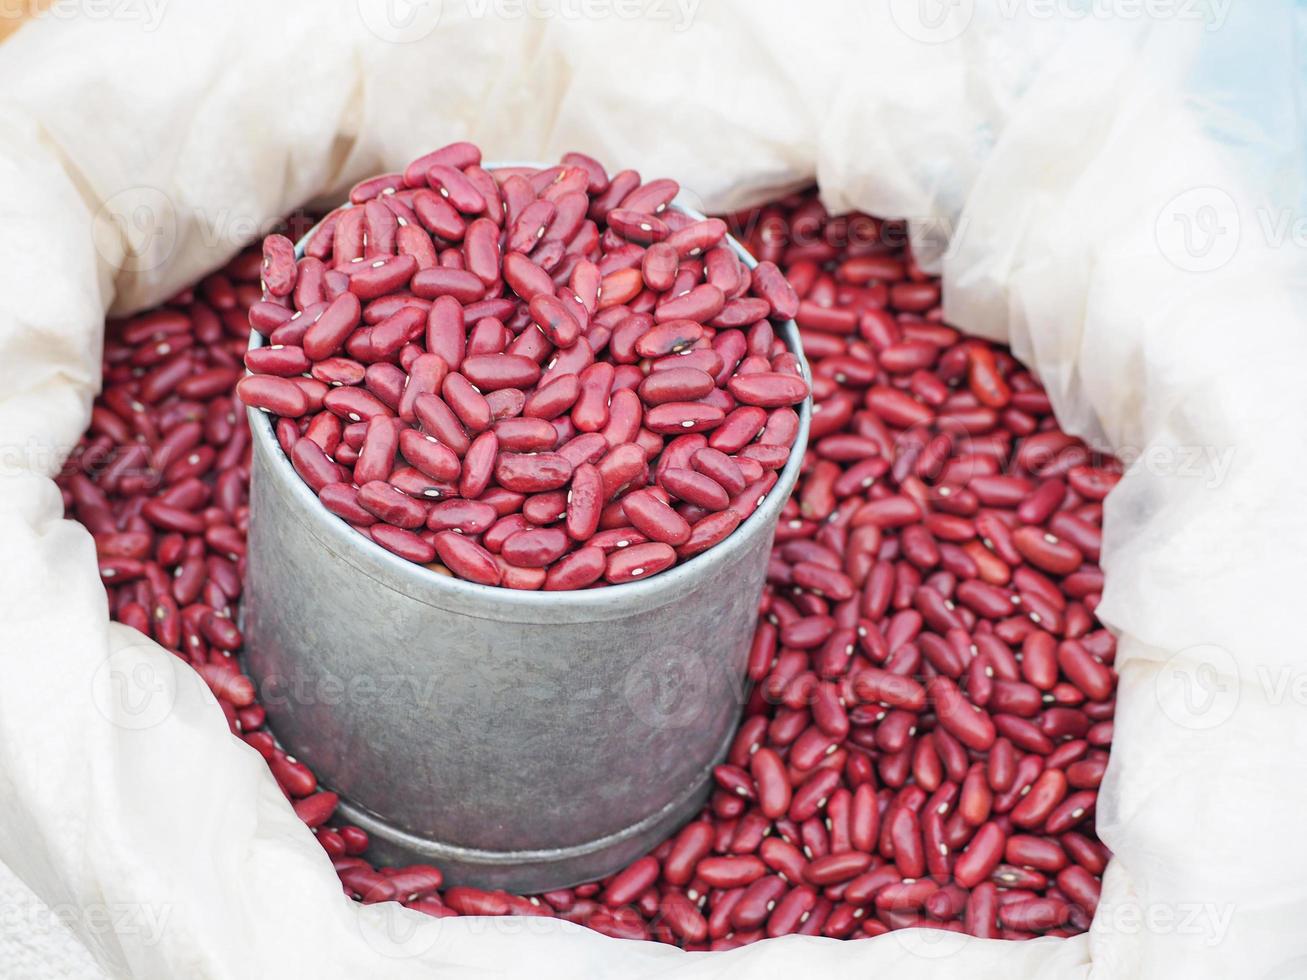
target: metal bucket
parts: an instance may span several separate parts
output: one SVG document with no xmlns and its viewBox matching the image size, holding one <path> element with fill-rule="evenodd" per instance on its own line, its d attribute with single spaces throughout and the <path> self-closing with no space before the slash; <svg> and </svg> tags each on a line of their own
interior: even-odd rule
<svg viewBox="0 0 1307 980">
<path fill-rule="evenodd" d="M 449 882 L 532 893 L 603 877 L 648 851 L 699 810 L 711 789 L 711 770 L 725 755 L 746 696 L 744 670 L 777 517 L 798 476 L 811 410 L 805 401 L 796 446 L 774 489 L 750 518 L 718 546 L 646 581 L 575 592 L 526 593 L 453 579 L 396 557 L 359 534 L 324 508 L 281 451 L 268 415 L 250 409 L 254 452 L 244 627 L 246 664 L 260 691 L 272 732 L 286 751 L 310 765 L 325 787 L 341 794 L 341 816 L 369 831 L 372 860 L 383 863 L 438 863 Z M 777 332 L 802 359 L 797 330 L 791 321 Z M 754 260 L 733 240 L 729 242 L 751 267 Z"/>
</svg>

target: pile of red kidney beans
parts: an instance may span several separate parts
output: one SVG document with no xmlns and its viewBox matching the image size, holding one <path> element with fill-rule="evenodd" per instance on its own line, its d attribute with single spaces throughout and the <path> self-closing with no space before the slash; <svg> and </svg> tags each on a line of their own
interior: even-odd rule
<svg viewBox="0 0 1307 980">
<path fill-rule="evenodd" d="M 661 405 L 702 401 L 720 411 L 673 468 L 657 462 L 688 435 L 640 427 L 626 441 L 644 447 L 648 471 L 638 470 L 661 521 L 739 523 L 738 494 L 709 468 L 752 458 L 773 482 L 798 387 L 759 405 L 740 395 L 790 383 L 748 384 L 748 375 L 798 375 L 765 319 L 794 311 L 813 374 L 814 421 L 798 487 L 782 512 L 747 670 L 754 683 L 739 732 L 701 816 L 651 853 L 604 881 L 529 897 L 443 885 L 436 867 L 374 868 L 363 860 L 367 834 L 332 820 L 337 798 L 276 744 L 238 657 L 243 637 L 235 621 L 245 569 L 250 433 L 234 391 L 244 374 L 250 319 L 270 331 L 283 282 L 260 283 L 290 272 L 281 256 L 251 250 L 157 309 L 108 324 L 102 393 L 87 433 L 60 478 L 68 513 L 93 532 L 112 615 L 185 659 L 211 687 L 234 733 L 263 755 L 279 784 L 333 861 L 346 892 L 365 902 L 397 901 L 432 915 L 556 915 L 612 935 L 717 950 L 791 933 L 858 939 L 916 925 L 1004 939 L 1072 935 L 1089 927 L 1109 853 L 1094 833 L 1095 800 L 1113 735 L 1115 641 L 1093 616 L 1104 581 L 1098 565 L 1102 503 L 1119 469 L 1058 429 L 1040 385 L 1002 348 L 964 336 L 941 320 L 939 283 L 914 265 L 903 225 L 857 214 L 831 217 L 810 191 L 728 218 L 732 231 L 758 259 L 778 264 L 794 289 L 752 276 L 714 316 L 753 291 L 750 321 L 716 327 L 746 341 L 733 371 L 693 351 L 715 350 L 708 330 L 678 348 L 694 360 L 696 398 L 659 402 L 640 395 L 675 348 L 654 347 L 598 373 L 645 419 Z M 306 394 L 303 412 L 264 393 L 263 408 L 288 408 L 276 431 L 293 458 L 315 424 L 352 465 L 354 478 L 322 481 L 363 528 L 388 525 L 413 536 L 378 543 L 475 579 L 436 539 L 448 532 L 472 545 L 479 531 L 431 526 L 429 500 L 420 532 L 358 508 L 357 466 L 367 453 L 372 423 L 309 410 L 313 387 L 284 379 Z M 377 363 L 419 374 L 409 338 L 379 360 L 357 340 L 329 353 L 303 336 L 304 367 L 340 371 L 315 397 L 353 390 L 404 416 L 399 400 L 367 383 Z M 645 333 L 682 317 L 658 316 L 658 305 L 674 302 L 713 282 L 706 260 L 628 241 L 667 288 L 647 303 Z M 534 564 L 500 563 L 509 534 L 475 561 L 486 582 L 540 588 L 569 558 L 523 547 Z M 697 455 L 742 405 L 782 421 L 773 438 Z M 612 207 L 644 185 L 578 157 L 587 175 L 586 193 Z M 574 231 L 599 241 L 651 222 L 589 211 Z M 557 285 L 569 285 L 579 263 L 536 253 L 559 251 L 543 238 L 531 249 L 532 264 Z M 706 476 L 728 496 L 698 499 L 657 478 L 673 469 Z M 574 555 L 596 548 L 585 574 L 619 583 L 599 524 Z M 470 320 L 466 345 L 512 346 L 528 324 L 506 309 L 493 345 Z M 433 270 L 456 268 L 456 225 L 436 242 Z M 576 347 L 563 311 L 551 312 L 559 360 Z M 465 478 L 477 435 L 455 409 L 469 443 L 447 485 Z M 576 299 L 598 326 L 603 301 L 582 280 Z M 345 465 L 317 443 L 306 475 Z M 501 495 L 517 494 L 515 516 L 538 491 L 515 491 L 491 469 Z M 513 394 L 491 403 L 496 421 L 536 416 L 499 414 L 518 405 Z M 522 406 L 550 385 L 522 376 Z M 610 424 L 557 434 L 575 441 Z M 405 303 L 363 322 L 376 329 Z M 608 527 L 626 527 L 606 502 Z"/>
<path fill-rule="evenodd" d="M 772 322 L 792 319 L 799 299 L 773 262 L 750 270 L 725 241 L 727 226 L 718 218 L 696 219 L 669 206 L 680 186 L 668 179 L 643 182 L 632 169 L 609 176 L 595 160 L 572 153 L 554 167 L 483 169 L 477 147 L 461 142 L 424 155 L 401 172 L 365 180 L 312 234 L 298 263 L 291 240 L 276 234 L 263 242 L 265 299 L 251 307 L 251 325 L 270 342 L 245 356 L 251 375 L 237 385 L 240 401 L 278 416 L 277 436 L 295 469 L 329 510 L 380 546 L 404 558 L 482 585 L 563 591 L 648 578 L 719 543 L 752 513 L 786 463 L 801 422 L 793 408 L 810 394 L 797 357 L 775 335 Z"/>
</svg>

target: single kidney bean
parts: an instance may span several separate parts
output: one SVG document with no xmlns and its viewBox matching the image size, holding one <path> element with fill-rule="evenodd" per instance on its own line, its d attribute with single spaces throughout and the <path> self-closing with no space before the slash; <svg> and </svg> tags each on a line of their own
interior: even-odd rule
<svg viewBox="0 0 1307 980">
<path fill-rule="evenodd" d="M 349 484 L 337 482 L 324 485 L 319 492 L 319 498 L 327 509 L 332 513 L 353 525 L 360 526 L 367 526 L 376 522 L 377 518 L 358 502 L 358 490 Z"/>
<path fill-rule="evenodd" d="M 484 392 L 507 388 L 525 389 L 534 384 L 540 377 L 540 367 L 529 358 L 519 355 L 502 353 L 467 356 L 459 367 L 459 372 Z"/>
<path fill-rule="evenodd" d="M 355 387 L 340 387 L 329 390 L 322 400 L 323 407 L 349 422 L 358 422 L 370 419 L 375 416 L 390 416 L 395 413 L 371 392 Z"/>
<path fill-rule="evenodd" d="M 383 416 L 374 416 L 367 424 L 366 436 L 353 472 L 355 482 L 361 485 L 386 480 L 394 466 L 395 457 L 399 447 L 399 431 L 391 418 Z"/>
<path fill-rule="evenodd" d="M 454 451 L 440 442 L 435 436 L 424 435 L 416 429 L 404 428 L 399 431 L 398 444 L 399 450 L 407 461 L 423 473 L 435 480 L 445 482 L 456 480 L 463 466 Z"/>
<path fill-rule="evenodd" d="M 358 490 L 358 503 L 380 520 L 403 529 L 412 530 L 425 524 L 427 516 L 426 506 L 420 502 L 409 497 L 387 482 L 375 481 L 365 484 Z"/>
<path fill-rule="evenodd" d="M 466 377 L 458 373 L 447 374 L 441 390 L 441 397 L 469 433 L 480 433 L 490 426 L 492 415 L 490 406 L 483 395 Z"/>
<path fill-rule="evenodd" d="M 490 484 L 494 466 L 499 454 L 499 442 L 496 432 L 488 431 L 480 434 L 473 440 L 464 457 L 458 488 L 460 494 L 468 498 L 477 498 L 483 496 Z"/>
<path fill-rule="evenodd" d="M 743 889 L 743 893 L 739 900 L 733 904 L 730 914 L 731 924 L 738 930 L 754 929 L 762 925 L 771 913 L 777 901 L 788 891 L 790 887 L 780 875 L 767 875 L 753 882 Z"/>
<path fill-rule="evenodd" d="M 1069 899 L 1091 916 L 1096 912 L 1101 892 L 1101 884 L 1090 872 L 1080 865 L 1071 865 L 1058 872 L 1056 880 L 1057 886 Z"/>
<path fill-rule="evenodd" d="M 294 445 L 290 453 L 290 459 L 296 471 L 313 490 L 319 491 L 329 483 L 342 482 L 343 472 L 340 466 L 326 456 L 318 445 L 310 440 L 301 438 Z M 153 514 L 143 512 L 148 520 L 158 520 Z M 165 524 L 166 529 L 186 530 L 180 527 L 169 527 Z M 157 506 L 154 510 L 155 515 L 163 513 Z"/>
<path fill-rule="evenodd" d="M 565 532 L 557 528 L 529 528 L 517 532 L 505 539 L 501 553 L 504 559 L 515 565 L 530 568 L 546 568 L 563 556 L 568 551 L 570 542 Z"/>
<path fill-rule="evenodd" d="M 724 412 L 719 408 L 699 402 L 669 402 L 660 404 L 650 409 L 644 416 L 644 423 L 653 432 L 661 434 L 672 434 L 684 432 L 698 432 L 710 430 L 720 424 L 724 417 Z"/>
<path fill-rule="evenodd" d="M 947 731 L 970 748 L 979 751 L 987 750 L 994 742 L 996 735 L 994 723 L 985 712 L 968 703 L 953 681 L 945 677 L 936 677 L 930 681 L 927 690 L 935 704 L 940 725 Z"/>
<path fill-rule="evenodd" d="M 615 551 L 608 555 L 604 576 L 610 584 L 620 584 L 651 576 L 669 567 L 675 562 L 676 554 L 669 544 L 653 541 L 645 544 L 636 544 Z"/>
<path fill-rule="evenodd" d="M 767 872 L 767 867 L 760 858 L 753 856 L 729 856 L 725 857 L 704 857 L 697 862 L 697 875 L 709 886 L 715 888 L 740 888 L 746 886 L 759 879 Z"/>
<path fill-rule="evenodd" d="M 590 540 L 598 529 L 605 498 L 603 476 L 599 469 L 590 463 L 580 463 L 572 473 L 571 485 L 566 502 L 565 527 L 568 535 L 575 541 L 582 542 Z"/>
<path fill-rule="evenodd" d="M 250 407 L 258 408 L 283 417 L 299 417 L 309 410 L 308 396 L 291 380 L 264 375 L 243 378 L 237 386 L 236 393 L 243 403 Z"/>
<path fill-rule="evenodd" d="M 715 383 L 711 375 L 701 370 L 690 367 L 675 367 L 667 370 L 655 372 L 649 375 L 640 383 L 638 391 L 641 398 L 647 405 L 654 406 L 665 402 L 692 401 L 703 397 L 715 388 Z"/>
<path fill-rule="evenodd" d="M 456 530 L 464 534 L 475 535 L 486 531 L 497 521 L 497 515 L 493 507 L 486 503 L 474 500 L 450 499 L 433 504 L 427 513 L 426 526 L 433 531 Z"/>
<path fill-rule="evenodd" d="M 444 564 L 461 577 L 482 585 L 498 585 L 501 579 L 501 571 L 491 554 L 473 541 L 454 531 L 442 531 L 435 534 L 434 548 Z"/>
<path fill-rule="evenodd" d="M 1067 785 L 1064 773 L 1059 770 L 1049 770 L 1042 773 L 1012 810 L 1010 816 L 1015 825 L 1025 828 L 1034 828 L 1042 824 L 1066 795 Z"/>
<path fill-rule="evenodd" d="M 622 509 L 630 523 L 652 540 L 675 546 L 683 544 L 689 539 L 691 531 L 690 525 L 680 514 L 649 490 L 639 490 L 622 497 Z"/>
<path fill-rule="evenodd" d="M 607 556 L 602 549 L 588 545 L 565 556 L 551 567 L 543 587 L 546 590 L 570 590 L 584 588 L 599 580 L 607 567 Z"/>
<path fill-rule="evenodd" d="M 742 404 L 771 408 L 794 405 L 802 401 L 808 395 L 808 386 L 802 378 L 792 375 L 763 372 L 749 375 L 737 374 L 728 384 L 728 389 Z"/>
<path fill-rule="evenodd" d="M 759 748 L 752 756 L 750 762 L 750 771 L 758 789 L 759 805 L 763 814 L 773 820 L 785 814 L 789 809 L 792 796 L 789 778 L 780 756 L 774 751 L 768 748 Z"/>
<path fill-rule="evenodd" d="M 998 919 L 1006 928 L 1028 932 L 1044 932 L 1062 925 L 1066 921 L 1069 910 L 1065 902 L 1051 898 L 1036 898 L 1025 901 L 1003 903 L 1001 900 L 998 906 Z"/>
<path fill-rule="evenodd" d="M 572 474 L 573 466 L 566 458 L 556 453 L 538 453 L 528 454 L 500 452 L 495 465 L 495 476 L 499 484 L 505 488 L 516 492 L 533 493 L 556 489 L 567 484 Z"/>
<path fill-rule="evenodd" d="M 727 490 L 709 476 L 686 469 L 673 467 L 664 471 L 658 479 L 659 485 L 675 497 L 710 511 L 724 510 L 729 506 L 730 496 Z"/>
<path fill-rule="evenodd" d="M 740 515 L 732 510 L 728 509 L 721 512 L 706 516 L 692 525 L 690 536 L 685 543 L 677 548 L 677 555 L 683 560 L 705 551 L 724 540 L 737 528 L 741 521 Z"/>
</svg>

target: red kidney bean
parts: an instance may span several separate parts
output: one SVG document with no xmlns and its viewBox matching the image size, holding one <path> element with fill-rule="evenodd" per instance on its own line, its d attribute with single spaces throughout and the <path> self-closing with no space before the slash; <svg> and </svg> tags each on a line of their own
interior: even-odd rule
<svg viewBox="0 0 1307 980">
<path fill-rule="evenodd" d="M 929 682 L 928 692 L 934 702 L 940 725 L 952 735 L 968 747 L 978 751 L 984 751 L 992 745 L 996 736 L 994 723 L 985 712 L 970 704 L 950 679 L 945 677 L 936 677 Z"/>
<path fill-rule="evenodd" d="M 966 848 L 954 863 L 953 874 L 958 883 L 965 888 L 973 888 L 987 879 L 1003 858 L 1006 836 L 999 824 L 991 822 L 985 824 L 979 828 Z"/>
<path fill-rule="evenodd" d="M 459 493 L 468 498 L 477 498 L 483 496 L 490 484 L 494 466 L 499 454 L 499 437 L 493 432 L 483 432 L 473 440 L 464 457 L 458 487 Z"/>
<path fill-rule="evenodd" d="M 818 886 L 825 886 L 854 879 L 871 865 L 872 859 L 870 855 L 854 851 L 846 851 L 841 853 L 834 853 L 815 860 L 810 864 L 806 874 L 808 883 Z"/>
<path fill-rule="evenodd" d="M 664 434 L 676 434 L 684 432 L 697 432 L 706 431 L 715 427 L 722 421 L 724 414 L 721 409 L 698 402 L 670 402 L 657 405 L 645 413 L 644 421 L 646 426 L 655 433 Z"/>
<path fill-rule="evenodd" d="M 713 834 L 712 824 L 705 821 L 696 821 L 683 828 L 674 840 L 666 858 L 663 863 L 663 877 L 670 884 L 683 887 L 690 882 L 700 861 L 710 853 Z"/>
<path fill-rule="evenodd" d="M 501 553 L 504 559 L 515 565 L 530 568 L 546 568 L 563 556 L 568 551 L 570 542 L 565 532 L 557 528 L 529 528 L 516 532 L 505 540 Z"/>
<path fill-rule="evenodd" d="M 715 383 L 711 375 L 701 370 L 690 367 L 677 367 L 656 372 L 647 376 L 639 386 L 638 393 L 646 405 L 653 406 L 667 402 L 690 401 L 703 397 L 715 388 Z"/>
<path fill-rule="evenodd" d="M 607 567 L 607 557 L 602 549 L 590 546 L 581 548 L 565 556 L 551 567 L 543 587 L 546 590 L 571 590 L 584 588 L 599 580 Z"/>
<path fill-rule="evenodd" d="M 999 921 L 1007 928 L 1027 932 L 1044 932 L 1059 926 L 1065 922 L 1069 911 L 1067 904 L 1054 898 L 1036 898 L 1026 901 L 999 903 L 998 910 Z"/>
<path fill-rule="evenodd" d="M 758 879 L 744 888 L 741 897 L 733 904 L 730 914 L 731 925 L 737 930 L 752 929 L 759 927 L 765 922 L 779 899 L 789 890 L 789 886 L 780 875 L 770 875 Z"/>
<path fill-rule="evenodd" d="M 394 466 L 395 456 L 399 446 L 399 432 L 392 419 L 382 416 L 374 416 L 367 424 L 367 430 L 364 442 L 357 461 L 354 466 L 354 479 L 359 485 L 386 480 Z"/>
<path fill-rule="evenodd" d="M 1093 813 L 1096 805 L 1097 793 L 1092 791 L 1081 791 L 1070 795 L 1050 813 L 1044 822 L 1045 832 L 1056 834 L 1070 830 L 1086 817 Z"/>
<path fill-rule="evenodd" d="M 639 490 L 622 497 L 622 509 L 629 522 L 651 540 L 674 546 L 684 544 L 690 538 L 691 528 L 685 519 L 651 490 Z"/>
<path fill-rule="evenodd" d="M 780 756 L 771 749 L 761 748 L 751 756 L 750 769 L 758 789 L 759 805 L 763 814 L 770 819 L 775 819 L 785 814 L 789 810 L 791 799 L 791 790 L 788 776 Z"/>
<path fill-rule="evenodd" d="M 676 553 L 669 545 L 659 542 L 651 542 L 644 544 L 637 544 L 615 551 L 608 556 L 604 577 L 610 584 L 621 584 L 643 578 L 647 578 L 671 566 L 675 561 Z"/>
<path fill-rule="evenodd" d="M 1045 821 L 1053 810 L 1065 797 L 1067 788 L 1065 774 L 1059 770 L 1049 770 L 1042 773 L 1031 786 L 1029 790 L 1011 811 L 1010 818 L 1016 826 L 1027 828 L 1037 827 Z"/>
<path fill-rule="evenodd" d="M 311 363 L 300 346 L 272 345 L 247 351 L 245 358 L 246 367 L 253 373 L 286 377 L 292 377 L 308 372 Z"/>
<path fill-rule="evenodd" d="M 1101 885 L 1091 872 L 1079 865 L 1071 865 L 1058 872 L 1056 880 L 1057 886 L 1069 899 L 1091 916 L 1096 912 L 1101 892 Z"/>
<path fill-rule="evenodd" d="M 324 485 L 319 492 L 319 498 L 327 509 L 332 513 L 353 525 L 360 526 L 368 526 L 374 524 L 377 519 L 371 512 L 362 507 L 358 500 L 358 490 L 347 483 L 336 482 Z"/>
<path fill-rule="evenodd" d="M 1066 866 L 1068 862 L 1066 855 L 1054 839 L 1050 838 L 1021 835 L 1014 835 L 1008 839 L 1004 856 L 1008 863 L 1029 867 L 1040 871 L 1055 872 Z"/>
<path fill-rule="evenodd" d="M 522 513 L 529 523 L 540 526 L 551 524 L 560 519 L 565 518 L 566 510 L 566 492 L 559 490 L 533 494 L 525 500 L 522 506 Z"/>
<path fill-rule="evenodd" d="M 566 501 L 565 525 L 567 533 L 573 540 L 583 542 L 593 537 L 598 528 L 605 496 L 603 476 L 599 469 L 590 463 L 581 463 L 573 471 L 570 488 Z"/>
<path fill-rule="evenodd" d="M 490 424 L 492 417 L 490 406 L 482 394 L 462 375 L 458 373 L 447 374 L 441 390 L 441 397 L 469 433 L 479 433 L 485 430 Z"/>
<path fill-rule="evenodd" d="M 1071 682 L 1092 700 L 1103 701 L 1110 697 L 1114 686 L 1114 682 L 1111 670 L 1092 657 L 1082 644 L 1074 640 L 1068 640 L 1058 645 L 1057 657 L 1058 665 Z"/>
<path fill-rule="evenodd" d="M 375 542 L 400 557 L 421 564 L 427 564 L 436 558 L 436 548 L 413 532 L 388 524 L 376 524 L 367 529 Z"/>
<path fill-rule="evenodd" d="M 354 387 L 334 388 L 327 392 L 322 401 L 323 407 L 347 421 L 358 422 L 370 419 L 375 416 L 390 416 L 395 413 L 371 392 Z"/>
<path fill-rule="evenodd" d="M 709 886 L 715 888 L 741 888 L 761 878 L 767 872 L 767 867 L 760 858 L 752 856 L 702 857 L 697 864 L 697 875 Z"/>
<path fill-rule="evenodd" d="M 447 482 L 457 478 L 462 466 L 456 453 L 433 436 L 424 435 L 415 429 L 404 428 L 399 431 L 399 450 L 407 461 L 423 473 L 436 481 Z"/>
<path fill-rule="evenodd" d="M 557 439 L 557 432 L 553 426 L 542 419 L 530 418 L 509 418 L 496 422 L 494 429 L 500 446 L 507 450 L 517 452 L 536 452 L 551 449 L 555 446 Z"/>
<path fill-rule="evenodd" d="M 403 529 L 410 530 L 423 526 L 427 520 L 426 505 L 406 495 L 389 483 L 381 481 L 373 481 L 362 486 L 358 493 L 358 503 L 380 520 Z"/>
<path fill-rule="evenodd" d="M 241 380 L 236 389 L 237 395 L 245 405 L 263 410 L 284 417 L 299 417 L 309 410 L 308 396 L 291 380 L 264 375 L 247 377 Z"/>
<path fill-rule="evenodd" d="M 794 933 L 805 922 L 818 902 L 815 890 L 808 885 L 799 885 L 791 889 L 776 905 L 767 921 L 766 936 L 773 938 Z"/>
<path fill-rule="evenodd" d="M 495 476 L 500 486 L 512 491 L 524 493 L 537 493 L 565 486 L 572 475 L 573 466 L 566 458 L 556 453 L 544 453 L 524 454 L 504 452 L 499 455 L 495 465 Z"/>
<path fill-rule="evenodd" d="M 497 515 L 493 507 L 485 503 L 473 500 L 453 499 L 439 502 L 431 506 L 426 519 L 426 526 L 433 531 L 455 530 L 468 535 L 475 535 L 487 531 L 496 521 Z"/>
<path fill-rule="evenodd" d="M 570 348 L 576 344 L 581 334 L 581 325 L 572 310 L 559 299 L 552 295 L 542 294 L 534 297 L 529 304 L 529 311 L 532 319 L 551 344 L 560 348 Z"/>
<path fill-rule="evenodd" d="M 693 468 L 711 479 L 730 494 L 738 494 L 746 485 L 745 477 L 737 462 L 718 449 L 710 446 L 696 451 L 691 458 L 690 463 Z"/>
<path fill-rule="evenodd" d="M 647 468 L 644 452 L 637 445 L 629 444 L 615 446 L 600 459 L 597 465 L 603 479 L 605 499 L 610 499 L 634 481 Z"/>
<path fill-rule="evenodd" d="M 707 550 L 724 540 L 736 529 L 741 521 L 740 515 L 730 509 L 710 515 L 692 525 L 689 539 L 677 549 L 678 556 L 683 560 Z"/>
<path fill-rule="evenodd" d="M 301 438 L 295 443 L 290 453 L 290 459 L 296 471 L 313 490 L 319 491 L 329 483 L 342 482 L 343 472 L 340 466 L 326 456 L 317 444 L 307 439 Z M 174 519 L 174 526 L 166 528 L 172 530 L 185 530 L 177 525 Z M 154 520 L 149 513 L 145 513 L 146 518 Z"/>
<path fill-rule="evenodd" d="M 743 404 L 768 408 L 787 406 L 799 403 L 807 396 L 808 387 L 802 378 L 790 374 L 763 373 L 747 375 L 738 374 L 727 384 L 731 394 Z"/>
<path fill-rule="evenodd" d="M 659 865 L 657 860 L 649 855 L 637 860 L 613 877 L 603 895 L 603 902 L 614 907 L 628 904 L 657 881 L 659 873 Z"/>
<path fill-rule="evenodd" d="M 926 703 L 926 691 L 915 679 L 868 667 L 851 676 L 853 694 L 866 702 L 878 702 L 916 712 L 922 711 Z"/>
<path fill-rule="evenodd" d="M 578 376 L 573 374 L 566 374 L 537 389 L 527 397 L 523 410 L 523 415 L 531 418 L 549 419 L 556 418 L 573 406 L 580 394 L 580 384 Z"/>
<path fill-rule="evenodd" d="M 452 571 L 464 578 L 482 585 L 498 585 L 503 575 L 492 555 L 479 545 L 454 531 L 441 531 L 435 535 L 434 547 L 442 562 Z"/>
<path fill-rule="evenodd" d="M 1096 789 L 1099 785 L 1105 772 L 1107 763 L 1106 759 L 1085 759 L 1073 763 L 1066 768 L 1066 775 L 1069 785 L 1078 789 Z"/>
<path fill-rule="evenodd" d="M 997 887 L 989 882 L 983 882 L 972 889 L 967 899 L 964 916 L 964 928 L 966 932 L 979 938 L 999 938 L 998 917 L 998 904 Z"/>
</svg>

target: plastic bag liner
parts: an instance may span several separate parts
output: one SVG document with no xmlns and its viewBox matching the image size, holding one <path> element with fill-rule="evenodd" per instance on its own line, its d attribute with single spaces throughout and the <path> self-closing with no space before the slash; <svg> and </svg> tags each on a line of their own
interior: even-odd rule
<svg viewBox="0 0 1307 980">
<path fill-rule="evenodd" d="M 55 9 L 4 45 L 0 71 L 0 371 L 0 858 L 67 922 L 108 974 L 139 977 L 734 976 L 1293 978 L 1307 976 L 1307 763 L 1307 661 L 1303 648 L 1307 327 L 1303 288 L 1303 141 L 1292 4 L 1216 2 L 783 3 L 754 0 L 339 2 L 130 3 Z M 337 198 L 352 181 L 458 137 L 478 140 L 489 159 L 550 159 L 569 148 L 680 180 L 711 212 L 758 201 L 818 178 L 828 206 L 910 218 L 920 255 L 943 273 L 949 321 L 1011 347 L 1045 382 L 1063 426 L 1132 463 L 1106 505 L 1102 618 L 1119 636 L 1120 689 L 1112 761 L 1099 798 L 1098 830 L 1114 852 L 1092 931 L 1076 938 L 1000 943 L 917 929 L 857 943 L 791 936 L 727 953 L 692 954 L 651 943 L 617 941 L 553 919 L 430 919 L 392 904 L 362 908 L 344 898 L 326 856 L 283 799 L 259 756 L 230 736 L 216 702 L 188 668 L 137 633 L 108 622 L 90 534 L 63 517 L 52 477 L 86 425 L 99 378 L 103 315 L 154 304 L 219 264 L 295 205 Z"/>
</svg>

